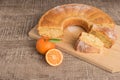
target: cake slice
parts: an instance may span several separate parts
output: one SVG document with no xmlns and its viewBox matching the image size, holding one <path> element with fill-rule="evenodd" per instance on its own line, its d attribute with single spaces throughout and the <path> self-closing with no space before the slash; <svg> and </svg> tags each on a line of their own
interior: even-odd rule
<svg viewBox="0 0 120 80">
<path fill-rule="evenodd" d="M 105 26 L 97 25 L 94 24 L 91 29 L 89 33 L 92 34 L 97 37 L 104 43 L 104 47 L 109 48 L 111 48 L 113 44 L 114 44 L 117 37 L 116 36 L 114 29 L 112 27 L 105 25 L 107 26 L 103 25 Z"/>
<path fill-rule="evenodd" d="M 85 33 L 87 32 L 82 32 L 79 37 L 76 43 L 75 44 L 75 50 L 82 52 L 89 53 L 101 53 L 101 51 L 104 45 L 102 41 L 98 38 L 91 34 Z"/>
</svg>

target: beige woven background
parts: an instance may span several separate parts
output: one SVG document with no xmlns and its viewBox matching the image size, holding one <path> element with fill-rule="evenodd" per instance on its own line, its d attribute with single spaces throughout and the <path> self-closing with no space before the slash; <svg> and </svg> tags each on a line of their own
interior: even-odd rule
<svg viewBox="0 0 120 80">
<path fill-rule="evenodd" d="M 58 5 L 69 3 L 80 3 L 95 6 L 101 9 L 110 15 L 116 23 L 120 25 L 120 1 L 118 0 L 0 0 L 0 80 L 119 80 L 120 78 L 120 73 L 116 73 L 112 74 L 98 68 L 81 60 L 70 55 L 66 53 L 63 53 L 64 57 L 64 61 L 63 61 L 62 65 L 61 65 L 57 67 L 52 67 L 48 65 L 45 61 L 43 56 L 38 54 L 35 48 L 35 45 L 36 41 L 29 38 L 28 34 L 27 34 L 37 23 L 42 14 L 48 10 L 49 9 Z"/>
</svg>

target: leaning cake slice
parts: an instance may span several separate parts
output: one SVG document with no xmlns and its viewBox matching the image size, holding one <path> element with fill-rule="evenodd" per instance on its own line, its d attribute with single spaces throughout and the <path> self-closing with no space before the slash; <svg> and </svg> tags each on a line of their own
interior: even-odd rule
<svg viewBox="0 0 120 80">
<path fill-rule="evenodd" d="M 101 53 L 102 49 L 104 45 L 102 41 L 98 38 L 91 34 L 85 33 L 87 32 L 82 32 L 79 37 L 75 44 L 75 49 L 78 51 L 88 53 Z"/>
</svg>

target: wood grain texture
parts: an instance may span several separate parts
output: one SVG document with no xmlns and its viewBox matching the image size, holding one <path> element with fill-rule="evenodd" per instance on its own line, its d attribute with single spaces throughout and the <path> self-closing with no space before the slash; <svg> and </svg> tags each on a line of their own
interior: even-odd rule
<svg viewBox="0 0 120 80">
<path fill-rule="evenodd" d="M 38 21 L 42 14 L 46 12 L 49 9 L 58 5 L 60 5 L 70 3 L 79 3 L 86 4 L 98 7 L 99 8 L 108 13 L 114 20 L 119 26 L 120 24 L 120 8 L 119 10 L 120 5 L 120 1 L 118 0 L 0 0 L 0 80 L 119 80 L 120 78 L 120 73 L 116 73 L 112 74 L 98 68 L 81 60 L 77 59 L 77 58 L 65 53 L 63 53 L 64 57 L 64 61 L 63 61 L 62 65 L 61 65 L 57 67 L 52 67 L 47 64 L 46 63 L 43 56 L 38 54 L 38 53 L 35 48 L 35 45 L 36 41 L 29 38 L 28 33 L 38 22 Z"/>
</svg>

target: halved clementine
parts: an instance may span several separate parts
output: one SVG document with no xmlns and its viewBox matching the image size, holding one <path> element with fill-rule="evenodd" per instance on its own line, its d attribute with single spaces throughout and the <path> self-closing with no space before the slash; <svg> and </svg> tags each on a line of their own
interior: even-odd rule
<svg viewBox="0 0 120 80">
<path fill-rule="evenodd" d="M 47 50 L 49 51 L 47 52 L 45 57 L 48 64 L 52 66 L 57 66 L 61 64 L 63 60 L 63 56 L 61 51 L 57 49 L 49 49 L 51 50 Z"/>
</svg>

